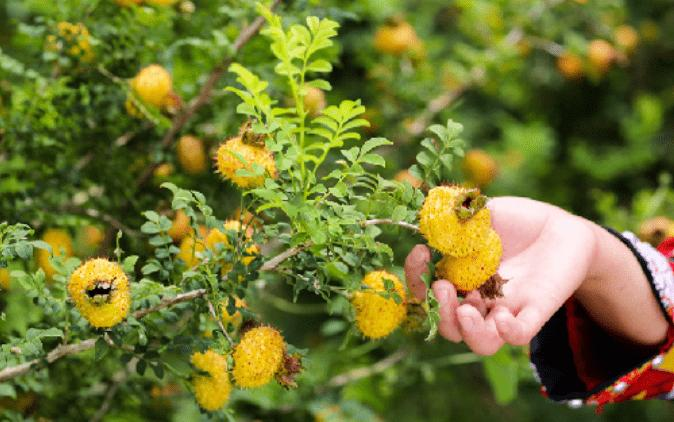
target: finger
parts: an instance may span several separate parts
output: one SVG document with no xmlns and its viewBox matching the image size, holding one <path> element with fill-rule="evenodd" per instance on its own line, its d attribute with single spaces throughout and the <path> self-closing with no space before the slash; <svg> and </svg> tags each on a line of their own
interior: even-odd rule
<svg viewBox="0 0 674 422">
<path fill-rule="evenodd" d="M 426 285 L 422 279 L 423 274 L 428 271 L 428 264 L 431 260 L 431 252 L 427 246 L 420 244 L 414 247 L 408 255 L 405 261 L 404 269 L 408 287 L 415 297 L 421 300 L 425 299 L 426 295 Z"/>
<path fill-rule="evenodd" d="M 449 282 L 445 280 L 438 280 L 432 284 L 433 292 L 439 304 L 439 310 L 440 320 L 438 326 L 439 333 L 445 338 L 453 342 L 460 342 L 462 339 L 459 329 L 456 317 L 456 310 L 459 304 L 457 294 L 453 285 Z"/>
<path fill-rule="evenodd" d="M 529 344 L 534 335 L 538 332 L 542 324 L 540 311 L 532 306 L 526 307 L 518 313 L 516 317 L 505 307 L 499 306 L 492 311 L 494 321 L 495 321 L 497 330 L 502 339 L 506 342 L 513 345 L 524 345 Z"/>
<path fill-rule="evenodd" d="M 471 305 L 467 304 L 463 304 L 458 307 L 456 312 L 459 323 L 460 332 L 464 341 L 473 352 L 479 355 L 491 355 L 497 352 L 504 343 L 499 334 L 496 328 L 493 318 L 484 319 L 477 309 Z"/>
<path fill-rule="evenodd" d="M 474 290 L 474 291 L 469 292 L 461 303 L 464 304 L 469 304 L 476 308 L 483 317 L 487 314 L 488 307 L 487 304 L 479 292 Z"/>
</svg>

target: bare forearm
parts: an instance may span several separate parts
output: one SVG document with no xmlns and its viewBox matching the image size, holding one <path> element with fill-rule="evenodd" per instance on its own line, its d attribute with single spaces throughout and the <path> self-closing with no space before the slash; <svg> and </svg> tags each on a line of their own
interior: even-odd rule
<svg viewBox="0 0 674 422">
<path fill-rule="evenodd" d="M 638 261 L 629 249 L 614 236 L 594 223 L 588 222 L 591 226 L 596 240 L 593 263 L 587 278 L 578 289 L 574 296 L 601 327 L 621 338 L 636 344 L 648 346 L 657 345 L 665 340 L 668 324 L 651 289 Z"/>
</svg>

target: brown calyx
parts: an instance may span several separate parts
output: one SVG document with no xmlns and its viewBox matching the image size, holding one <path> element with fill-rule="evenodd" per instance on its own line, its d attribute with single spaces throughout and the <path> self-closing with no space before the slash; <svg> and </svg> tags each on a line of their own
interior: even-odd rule
<svg viewBox="0 0 674 422">
<path fill-rule="evenodd" d="M 265 145 L 266 134 L 257 134 L 253 132 L 252 127 L 252 120 L 248 120 L 240 127 L 239 134 L 243 143 L 246 144 L 258 147 L 264 147 Z"/>
<path fill-rule="evenodd" d="M 492 276 L 483 284 L 477 289 L 481 295 L 485 299 L 493 299 L 503 297 L 502 286 L 509 281 L 503 278 L 497 273 Z"/>
<path fill-rule="evenodd" d="M 292 389 L 297 387 L 296 378 L 303 368 L 301 359 L 301 355 L 297 353 L 291 354 L 284 353 L 283 359 L 281 367 L 275 376 L 278 383 L 286 389 Z"/>
</svg>

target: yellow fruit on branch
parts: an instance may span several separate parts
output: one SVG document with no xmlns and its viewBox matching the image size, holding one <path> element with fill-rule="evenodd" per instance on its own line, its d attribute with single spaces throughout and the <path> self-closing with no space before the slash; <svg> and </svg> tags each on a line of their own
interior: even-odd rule
<svg viewBox="0 0 674 422">
<path fill-rule="evenodd" d="M 612 63 L 617 57 L 615 48 L 607 41 L 600 39 L 595 39 L 590 42 L 587 49 L 587 55 L 591 68 L 600 75 L 606 73 L 610 68 Z"/>
<path fill-rule="evenodd" d="M 636 30 L 632 26 L 628 25 L 619 25 L 614 31 L 614 39 L 617 46 L 622 49 L 625 53 L 630 54 L 634 51 L 639 42 L 639 36 Z"/>
<path fill-rule="evenodd" d="M 325 94 L 321 89 L 313 87 L 308 87 L 306 93 L 304 97 L 304 109 L 308 112 L 310 116 L 316 116 L 320 115 L 322 111 L 327 105 Z"/>
<path fill-rule="evenodd" d="M 356 325 L 364 336 L 373 339 L 385 337 L 395 330 L 405 318 L 407 306 L 406 302 L 407 296 L 404 288 L 398 277 L 386 271 L 374 271 L 367 274 L 363 279 L 362 283 L 367 289 L 356 292 L 351 301 L 355 311 Z M 392 285 L 391 291 L 387 291 L 386 286 L 388 280 Z"/>
<path fill-rule="evenodd" d="M 458 291 L 467 292 L 477 289 L 481 286 L 497 273 L 502 255 L 502 246 L 501 241 L 497 233 L 490 228 L 485 237 L 486 241 L 482 248 L 470 255 L 464 257 L 458 258 L 448 255 L 443 257 L 436 266 L 436 275 L 440 278 L 448 280 L 455 286 Z"/>
<path fill-rule="evenodd" d="M 131 299 L 128 278 L 119 264 L 102 258 L 98 258 L 87 261 L 75 270 L 69 280 L 67 288 L 69 294 L 79 312 L 93 326 L 97 328 L 108 328 L 117 324 L 127 317 L 131 304 Z"/>
<path fill-rule="evenodd" d="M 73 256 L 73 249 L 72 238 L 66 231 L 59 229 L 47 229 L 42 236 L 42 240 L 51 246 L 54 257 L 60 257 L 67 258 Z M 45 272 L 47 279 L 51 279 L 55 275 L 56 270 L 50 262 L 50 253 L 48 250 L 38 249 L 36 255 L 37 262 L 40 268 Z"/>
<path fill-rule="evenodd" d="M 191 357 L 191 361 L 195 368 L 208 374 L 206 375 L 194 375 L 192 378 L 192 385 L 196 399 L 199 404 L 204 410 L 211 411 L 215 411 L 223 407 L 229 399 L 231 393 L 232 387 L 227 370 L 227 358 L 210 349 L 204 352 L 196 352 Z"/>
<path fill-rule="evenodd" d="M 10 283 L 10 273 L 8 269 L 6 268 L 0 268 L 0 288 L 3 290 L 9 290 L 11 284 Z"/>
<path fill-rule="evenodd" d="M 173 174 L 174 170 L 174 168 L 172 164 L 168 163 L 163 163 L 159 165 L 158 165 L 153 172 L 153 176 L 157 178 L 158 179 L 165 179 L 169 177 Z"/>
<path fill-rule="evenodd" d="M 583 67 L 583 63 L 580 57 L 573 53 L 565 52 L 557 58 L 556 64 L 559 71 L 565 78 L 571 80 L 580 79 L 583 75 L 584 71 Z"/>
<path fill-rule="evenodd" d="M 374 48 L 385 54 L 398 55 L 409 52 L 423 54 L 423 44 L 413 27 L 408 22 L 400 20 L 387 25 L 381 26 L 376 32 L 374 36 Z"/>
<path fill-rule="evenodd" d="M 401 182 L 407 182 L 413 187 L 418 189 L 422 186 L 423 182 L 422 180 L 416 177 L 408 170 L 401 170 L 395 175 L 394 180 Z"/>
<path fill-rule="evenodd" d="M 483 187 L 489 184 L 494 180 L 498 173 L 498 165 L 491 155 L 485 151 L 480 149 L 473 149 L 467 152 L 463 160 L 463 169 L 469 181 L 480 187 Z"/>
<path fill-rule="evenodd" d="M 204 144 L 202 140 L 193 136 L 185 135 L 178 140 L 176 148 L 178 161 L 185 172 L 192 175 L 203 173 L 207 169 L 208 165 L 207 155 L 205 149 Z"/>
<path fill-rule="evenodd" d="M 177 256 L 179 258 L 190 268 L 194 267 L 199 264 L 199 258 L 197 255 L 205 250 L 205 245 L 203 240 L 196 238 L 195 234 L 191 232 L 191 234 L 183 238 L 180 244 L 179 248 L 179 252 Z"/>
<path fill-rule="evenodd" d="M 237 310 L 230 314 L 227 309 L 229 304 L 229 298 L 224 299 L 220 304 L 221 318 L 222 323 L 226 327 L 231 324 L 231 326 L 235 328 L 239 328 L 243 321 L 243 317 L 241 313 L 238 309 L 241 308 L 247 308 L 247 304 L 245 300 L 242 299 L 237 296 L 233 296 L 234 300 L 234 305 Z"/>
<path fill-rule="evenodd" d="M 161 107 L 165 102 L 167 97 L 172 91 L 172 78 L 168 71 L 159 65 L 153 64 L 141 69 L 139 73 L 132 79 L 131 86 L 134 91 L 143 101 L 156 107 Z"/>
<path fill-rule="evenodd" d="M 429 191 L 419 214 L 420 226 L 420 231 L 427 240 L 429 245 L 446 255 L 451 255 L 457 257 L 465 257 L 478 251 L 486 243 L 486 234 L 491 227 L 490 211 L 486 207 L 486 197 L 482 196 L 478 189 L 470 189 L 457 186 L 438 186 Z"/>
<path fill-rule="evenodd" d="M 230 181 L 242 189 L 261 187 L 267 177 L 275 178 L 277 173 L 273 154 L 263 145 L 244 142 L 241 135 L 228 140 L 220 145 L 216 154 L 216 165 L 218 173 L 224 178 Z M 264 173 L 259 175 L 245 175 L 237 174 L 241 169 L 254 174 L 256 167 L 264 171 Z"/>
<path fill-rule="evenodd" d="M 174 242 L 179 242 L 188 235 L 191 231 L 190 220 L 186 213 L 182 210 L 178 210 L 175 215 L 171 226 L 168 231 L 168 235 L 172 238 Z"/>
<path fill-rule="evenodd" d="M 267 326 L 260 326 L 246 331 L 234 349 L 233 355 L 234 365 L 232 374 L 237 386 L 244 388 L 253 388 L 262 386 L 270 382 L 281 368 L 286 348 L 282 335 L 274 328 Z"/>
</svg>

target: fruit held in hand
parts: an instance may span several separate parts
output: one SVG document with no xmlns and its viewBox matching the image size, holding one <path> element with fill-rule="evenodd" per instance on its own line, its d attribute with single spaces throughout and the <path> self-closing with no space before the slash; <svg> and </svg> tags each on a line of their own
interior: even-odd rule
<svg viewBox="0 0 674 422">
<path fill-rule="evenodd" d="M 198 370 L 206 372 L 209 375 L 195 375 L 192 379 L 192 384 L 197 402 L 204 410 L 211 411 L 215 411 L 223 407 L 228 400 L 232 389 L 232 387 L 227 370 L 227 360 L 225 356 L 219 354 L 210 349 L 205 352 L 197 352 L 192 355 L 191 362 Z"/>
<path fill-rule="evenodd" d="M 126 275 L 119 264 L 102 258 L 96 258 L 88 261 L 76 269 L 71 276 L 67 286 L 68 292 L 75 305 L 83 317 L 87 319 L 92 326 L 99 328 L 109 328 L 121 322 L 127 316 L 131 303 L 131 298 L 128 279 Z"/>
<path fill-rule="evenodd" d="M 262 386 L 270 382 L 281 368 L 285 351 L 285 343 L 281 334 L 274 328 L 267 326 L 262 326 L 248 330 L 234 349 L 233 355 L 234 365 L 232 374 L 237 385 L 243 388 L 253 388 Z"/>
<path fill-rule="evenodd" d="M 385 271 L 374 271 L 367 274 L 361 283 L 367 288 L 357 292 L 353 295 L 352 304 L 355 310 L 356 325 L 364 336 L 373 339 L 385 337 L 395 330 L 402 322 L 406 315 L 406 293 L 402 283 L 395 275 Z M 386 281 L 392 282 L 391 291 L 386 290 Z"/>
<path fill-rule="evenodd" d="M 464 257 L 475 253 L 484 246 L 487 240 L 486 236 L 491 226 L 490 210 L 486 208 L 486 197 L 480 194 L 478 189 L 465 188 L 458 186 L 438 186 L 429 191 L 419 214 L 421 232 L 431 246 L 446 255 L 457 257 Z"/>
<path fill-rule="evenodd" d="M 502 255 L 502 248 L 501 241 L 498 235 L 494 230 L 490 229 L 485 237 L 486 241 L 483 247 L 474 253 L 467 256 L 458 258 L 447 255 L 442 258 L 436 266 L 436 275 L 440 278 L 448 280 L 455 286 L 458 291 L 466 292 L 474 290 L 481 286 L 497 273 Z"/>
<path fill-rule="evenodd" d="M 167 97 L 172 91 L 172 78 L 168 71 L 161 66 L 154 64 L 141 69 L 131 82 L 131 86 L 135 92 L 143 101 L 156 107 L 161 107 L 164 103 Z"/>
</svg>

